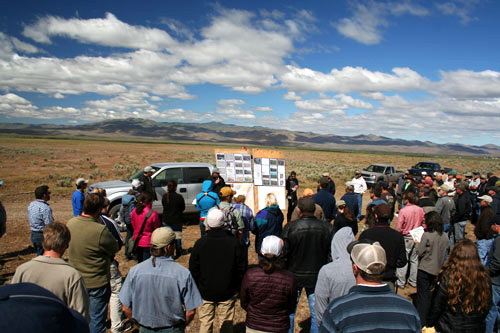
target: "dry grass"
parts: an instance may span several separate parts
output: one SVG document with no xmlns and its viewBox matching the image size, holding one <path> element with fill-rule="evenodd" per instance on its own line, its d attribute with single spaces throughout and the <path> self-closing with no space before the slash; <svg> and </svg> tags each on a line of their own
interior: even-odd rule
<svg viewBox="0 0 500 333">
<path fill-rule="evenodd" d="M 8 216 L 7 233 L 0 241 L 0 280 L 6 282 L 11 278 L 17 266 L 34 257 L 30 249 L 29 228 L 27 218 L 27 206 L 33 199 L 33 189 L 42 184 L 50 185 L 52 194 L 51 203 L 56 221 L 65 222 L 72 217 L 71 196 L 74 180 L 79 177 L 91 178 L 93 182 L 115 179 L 124 179 L 136 171 L 153 162 L 174 162 L 178 161 L 201 162 L 214 162 L 214 146 L 198 145 L 131 143 L 88 140 L 67 140 L 0 137 L 0 179 L 5 181 L 5 185 L 0 188 L 0 199 L 6 207 Z M 500 172 L 500 161 L 496 159 L 449 157 L 438 158 L 434 157 L 411 156 L 399 154 L 381 154 L 354 152 L 334 152 L 285 149 L 281 151 L 287 163 L 287 171 L 296 170 L 301 184 L 301 189 L 308 187 L 315 188 L 320 174 L 328 170 L 337 184 L 337 198 L 343 195 L 343 183 L 352 177 L 354 170 L 363 168 L 373 163 L 395 164 L 398 169 L 406 169 L 421 160 L 434 160 L 440 162 L 443 166 L 452 167 L 460 173 L 474 170 Z M 296 331 L 308 331 L 309 313 L 305 296 L 303 294 L 297 311 Z M 190 248 L 199 237 L 199 227 L 195 225 L 185 227 L 183 234 L 183 247 Z M 235 322 L 236 331 L 244 332 L 245 311 L 238 306 Z M 117 256 L 124 277 L 133 263 L 124 259 L 123 250 Z M 252 246 L 249 250 L 249 264 L 257 264 L 257 258 Z M 196 318 L 187 330 L 194 332 L 198 330 L 198 322 Z M 183 256 L 177 261 L 186 267 L 189 256 Z M 413 291 L 405 289 L 404 296 Z M 364 203 L 370 198 L 365 194 Z"/>
</svg>

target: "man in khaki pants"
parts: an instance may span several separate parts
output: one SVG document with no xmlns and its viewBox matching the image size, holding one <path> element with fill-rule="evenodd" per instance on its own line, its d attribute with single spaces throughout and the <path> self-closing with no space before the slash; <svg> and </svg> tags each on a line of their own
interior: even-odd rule
<svg viewBox="0 0 500 333">
<path fill-rule="evenodd" d="M 233 332 L 233 319 L 235 311 L 236 294 L 239 289 L 244 272 L 245 266 L 238 239 L 225 229 L 224 212 L 215 207 L 208 212 L 205 222 L 207 229 L 207 235 L 198 240 L 193 247 L 189 264 L 189 269 L 197 285 L 203 300 L 202 305 L 197 310 L 199 316 L 201 333 L 214 331 L 213 324 L 216 311 L 219 311 L 219 322 L 223 323 L 220 332 Z"/>
</svg>

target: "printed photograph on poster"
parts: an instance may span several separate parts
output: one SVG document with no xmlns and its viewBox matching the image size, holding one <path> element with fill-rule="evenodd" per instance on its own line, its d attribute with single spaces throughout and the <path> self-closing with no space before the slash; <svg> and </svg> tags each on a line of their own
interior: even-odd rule
<svg viewBox="0 0 500 333">
<path fill-rule="evenodd" d="M 274 193 L 278 201 L 281 210 L 287 209 L 286 208 L 285 188 L 276 186 L 275 187 L 261 186 L 258 189 L 258 204 L 259 210 L 266 208 L 265 199 L 268 193 Z"/>
<path fill-rule="evenodd" d="M 217 160 L 216 164 L 217 168 L 223 168 L 227 165 L 226 164 L 225 160 Z"/>
<path fill-rule="evenodd" d="M 254 158 L 254 165 L 257 164 L 261 165 L 262 163 L 262 162 L 261 158 Z"/>
<path fill-rule="evenodd" d="M 216 159 L 219 161 L 220 160 L 224 160 L 225 158 L 225 154 L 221 153 L 217 153 L 216 155 Z"/>
<path fill-rule="evenodd" d="M 235 169 L 233 168 L 228 167 L 227 169 L 226 167 L 226 173 L 228 177 L 234 177 L 235 175 Z"/>
<path fill-rule="evenodd" d="M 243 156 L 243 160 L 246 161 L 251 161 L 251 155 L 248 154 L 244 154 Z"/>
<path fill-rule="evenodd" d="M 235 171 L 236 171 L 236 175 L 243 174 L 243 169 L 236 168 Z"/>
<path fill-rule="evenodd" d="M 284 168 L 285 164 L 285 160 L 280 159 L 279 158 L 278 163 L 279 166 L 283 166 Z"/>
<path fill-rule="evenodd" d="M 251 171 L 251 162 L 243 162 L 243 167 L 247 169 L 250 169 Z"/>
<path fill-rule="evenodd" d="M 237 175 L 236 178 L 236 182 L 244 182 L 245 179 L 244 176 Z"/>
<path fill-rule="evenodd" d="M 285 186 L 285 181 L 284 180 L 280 180 L 279 182 L 279 186 Z"/>
<path fill-rule="evenodd" d="M 234 160 L 237 161 L 242 161 L 243 159 L 243 158 L 242 154 L 234 154 Z"/>
<path fill-rule="evenodd" d="M 225 156 L 225 160 L 228 161 L 234 161 L 234 154 L 226 153 Z"/>
<path fill-rule="evenodd" d="M 261 186 L 262 184 L 262 180 L 261 165 L 259 164 L 255 164 L 254 162 L 254 184 L 257 186 Z"/>
<path fill-rule="evenodd" d="M 235 182 L 235 177 L 233 176 L 228 176 L 227 179 L 228 182 Z"/>
<path fill-rule="evenodd" d="M 270 163 L 268 163 L 272 166 L 276 166 L 278 165 L 278 161 L 275 159 L 270 159 Z"/>
<path fill-rule="evenodd" d="M 238 168 L 242 168 L 243 167 L 243 163 L 241 162 L 236 161 L 235 163 L 235 167 Z"/>
</svg>

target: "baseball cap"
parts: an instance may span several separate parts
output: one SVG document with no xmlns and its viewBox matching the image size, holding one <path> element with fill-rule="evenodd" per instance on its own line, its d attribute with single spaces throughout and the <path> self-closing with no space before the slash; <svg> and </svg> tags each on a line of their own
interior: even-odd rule
<svg viewBox="0 0 500 333">
<path fill-rule="evenodd" d="M 496 215 L 496 216 L 491 219 L 493 220 L 490 220 L 490 225 L 491 225 L 495 224 L 500 225 L 500 216 L 498 215 Z"/>
<path fill-rule="evenodd" d="M 148 166 L 144 168 L 144 172 L 154 172 L 154 169 L 150 166 Z"/>
<path fill-rule="evenodd" d="M 381 264 L 385 266 L 387 262 L 386 257 L 385 251 L 378 241 L 373 243 L 358 241 L 354 241 L 348 245 L 347 249 L 350 254 L 352 260 L 356 265 L 359 269 L 369 274 L 377 274 L 376 272 L 372 272 L 368 267 L 374 264 Z"/>
<path fill-rule="evenodd" d="M 336 206 L 338 207 L 344 205 L 346 205 L 346 202 L 344 200 L 340 200 L 336 202 Z"/>
<path fill-rule="evenodd" d="M 219 194 L 221 197 L 225 197 L 236 194 L 237 192 L 232 190 L 231 187 L 227 186 L 223 187 L 222 187 Z"/>
<path fill-rule="evenodd" d="M 491 196 L 487 195 L 484 195 L 477 198 L 478 199 L 484 201 L 485 201 L 489 204 L 491 204 L 493 200 L 492 200 Z"/>
<path fill-rule="evenodd" d="M 345 186 L 354 186 L 354 183 L 351 181 L 347 181 L 345 184 Z"/>
<path fill-rule="evenodd" d="M 321 174 L 323 175 L 321 176 L 325 177 L 329 177 L 330 176 L 328 172 L 325 172 Z"/>
<path fill-rule="evenodd" d="M 439 186 L 438 190 L 442 190 L 446 192 L 449 192 L 450 190 L 449 186 L 445 184 L 444 184 L 440 186 Z"/>
<path fill-rule="evenodd" d="M 312 189 L 311 188 L 307 188 L 305 189 L 304 189 L 303 193 L 303 197 L 310 197 L 314 195 L 314 193 Z"/>
<path fill-rule="evenodd" d="M 168 245 L 174 241 L 175 239 L 175 234 L 173 230 L 169 227 L 161 227 L 154 230 L 151 236 L 151 246 L 157 248 L 162 248 Z"/>
<path fill-rule="evenodd" d="M 357 174 L 361 174 L 361 171 L 357 170 L 355 172 L 356 176 Z"/>
<path fill-rule="evenodd" d="M 223 211 L 218 209 L 219 208 L 213 208 L 211 209 L 210 209 L 206 217 L 205 222 L 207 226 L 211 229 L 218 228 L 222 227 L 224 224 L 224 213 Z"/>
<path fill-rule="evenodd" d="M 87 183 L 88 185 L 89 180 L 87 179 L 82 178 L 78 178 L 75 183 L 77 186 L 81 184 L 82 183 Z"/>
<path fill-rule="evenodd" d="M 220 174 L 220 172 L 219 168 L 215 167 L 214 169 L 213 167 L 212 173 L 215 173 Z"/>
<path fill-rule="evenodd" d="M 272 235 L 265 237 L 262 242 L 261 247 L 260 253 L 263 255 L 269 254 L 273 255 L 278 256 L 280 255 L 282 251 L 283 243 L 282 239 L 276 236 Z"/>
</svg>

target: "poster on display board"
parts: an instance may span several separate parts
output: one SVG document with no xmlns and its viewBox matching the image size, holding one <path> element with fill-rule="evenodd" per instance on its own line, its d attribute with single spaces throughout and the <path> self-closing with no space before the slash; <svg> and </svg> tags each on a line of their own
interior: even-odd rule
<svg viewBox="0 0 500 333">
<path fill-rule="evenodd" d="M 254 184 L 257 186 L 285 186 L 285 160 L 281 159 L 267 158 L 254 158 Z"/>
<path fill-rule="evenodd" d="M 268 193 L 274 193 L 278 201 L 281 210 L 286 210 L 285 193 L 285 189 L 284 187 L 276 186 L 259 186 L 258 191 L 258 209 L 259 211 L 265 208 L 266 206 L 265 200 Z"/>
<path fill-rule="evenodd" d="M 232 189 L 237 192 L 234 196 L 234 198 L 238 196 L 239 195 L 245 195 L 246 199 L 245 201 L 245 205 L 246 205 L 252 209 L 253 212 L 254 208 L 254 197 L 253 184 L 249 183 L 232 183 L 230 184 Z M 256 212 L 254 212 L 255 216 Z"/>
<path fill-rule="evenodd" d="M 253 173 L 252 169 L 251 156 L 250 154 L 234 153 L 216 153 L 216 165 L 220 171 L 220 175 L 224 178 L 226 182 L 244 182 L 253 183 Z"/>
</svg>

